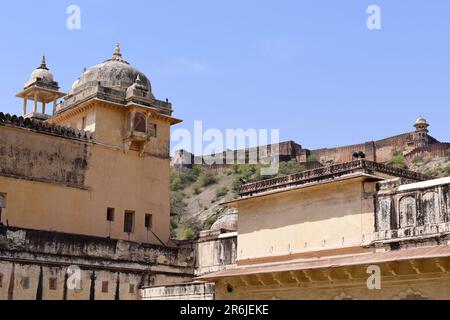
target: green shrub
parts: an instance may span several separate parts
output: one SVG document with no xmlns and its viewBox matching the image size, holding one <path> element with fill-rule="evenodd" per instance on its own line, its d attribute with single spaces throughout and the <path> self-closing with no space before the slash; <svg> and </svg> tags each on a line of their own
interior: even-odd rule
<svg viewBox="0 0 450 320">
<path fill-rule="evenodd" d="M 176 231 L 178 227 L 178 223 L 175 217 L 171 217 L 170 222 L 170 237 L 173 239 L 177 238 L 177 233 Z"/>
<path fill-rule="evenodd" d="M 423 162 L 424 160 L 424 158 L 419 156 L 416 156 L 412 161 L 412 163 L 416 165 Z"/>
<path fill-rule="evenodd" d="M 403 156 L 403 152 L 398 150 L 394 150 L 392 154 L 393 157 L 402 156 Z"/>
<path fill-rule="evenodd" d="M 242 184 L 240 176 L 236 176 L 238 177 L 235 177 L 233 181 L 232 186 L 233 191 L 237 193 L 239 192 L 241 187 L 243 183 Z"/>
<path fill-rule="evenodd" d="M 278 176 L 284 176 L 298 173 L 306 170 L 305 166 L 299 163 L 295 160 L 292 160 L 288 162 L 281 162 L 279 166 L 279 171 Z"/>
<path fill-rule="evenodd" d="M 226 186 L 222 186 L 222 187 L 217 188 L 216 193 L 216 197 L 219 198 L 223 197 L 227 195 L 229 191 L 227 187 Z"/>
<path fill-rule="evenodd" d="M 202 172 L 199 177 L 198 182 L 201 187 L 207 187 L 211 185 L 213 185 L 217 183 L 217 178 L 210 172 Z"/>
<path fill-rule="evenodd" d="M 195 237 L 195 232 L 190 228 L 188 228 L 184 230 L 182 236 L 182 240 L 193 240 Z"/>
<path fill-rule="evenodd" d="M 392 159 L 390 163 L 393 166 L 399 168 L 407 168 L 405 157 L 401 151 L 394 151 L 393 154 Z"/>
<path fill-rule="evenodd" d="M 196 183 L 193 187 L 193 191 L 194 195 L 198 195 L 201 194 L 202 190 L 200 186 L 197 184 Z"/>
<path fill-rule="evenodd" d="M 180 177 L 175 173 L 171 173 L 171 191 L 175 192 L 181 190 L 182 188 L 182 182 Z"/>
<path fill-rule="evenodd" d="M 183 199 L 184 199 L 183 194 L 179 192 L 172 192 L 171 195 L 170 200 L 171 212 L 178 215 L 183 215 L 185 211 L 186 205 L 186 204 Z"/>
<path fill-rule="evenodd" d="M 218 219 L 219 215 L 215 214 L 208 217 L 208 218 L 204 220 L 202 227 L 202 228 L 204 231 L 208 230 L 212 229 L 211 228 Z"/>
<path fill-rule="evenodd" d="M 446 167 L 431 169 L 425 172 L 425 174 L 431 177 L 435 178 L 439 178 L 446 177 L 450 176 L 450 166 L 446 166 Z"/>
<path fill-rule="evenodd" d="M 174 217 L 173 216 L 170 220 L 170 226 L 173 230 L 174 229 L 178 228 L 178 223 Z"/>
</svg>

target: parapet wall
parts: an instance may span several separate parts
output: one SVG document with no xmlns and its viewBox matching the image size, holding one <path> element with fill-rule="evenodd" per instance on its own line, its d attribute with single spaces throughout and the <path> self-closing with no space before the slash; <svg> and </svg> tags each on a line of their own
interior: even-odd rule
<svg viewBox="0 0 450 320">
<path fill-rule="evenodd" d="M 40 121 L 32 120 L 0 113 L 0 161 L 1 165 L 0 175 L 8 177 L 44 182 L 61 184 L 72 187 L 85 188 L 85 176 L 90 162 L 90 134 L 85 132 L 53 125 Z"/>
</svg>

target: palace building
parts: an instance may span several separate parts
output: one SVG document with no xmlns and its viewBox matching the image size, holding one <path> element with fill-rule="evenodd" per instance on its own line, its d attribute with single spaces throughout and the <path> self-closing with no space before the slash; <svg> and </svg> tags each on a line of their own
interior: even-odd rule
<svg viewBox="0 0 450 320">
<path fill-rule="evenodd" d="M 23 100 L 23 114 L 19 116 L 0 113 L 0 300 L 78 300 L 235 299 L 450 299 L 450 177 L 432 180 L 425 175 L 381 163 L 382 154 L 391 152 L 395 143 L 410 145 L 410 152 L 442 151 L 443 145 L 428 135 L 428 124 L 423 118 L 416 121 L 416 131 L 384 143 L 378 141 L 372 154 L 365 149 L 367 159 L 352 160 L 351 149 L 318 152 L 329 163 L 297 174 L 243 185 L 238 199 L 222 204 L 238 210 L 238 221 L 225 219 L 191 241 L 171 241 L 169 232 L 170 210 L 169 190 L 170 180 L 170 128 L 181 121 L 174 117 L 171 103 L 155 99 L 149 78 L 126 61 L 117 45 L 111 58 L 84 71 L 68 93 L 62 93 L 44 58 L 17 96 Z M 282 154 L 289 160 L 304 152 L 298 144 L 284 143 Z"/>
<path fill-rule="evenodd" d="M 172 116 L 172 104 L 154 97 L 149 79 L 124 59 L 118 44 L 111 58 L 95 66 L 86 69 L 67 94 L 62 92 L 44 57 L 17 97 L 23 99 L 23 115 L 17 116 L 0 113 L 0 299 L 57 299 L 84 298 L 101 299 L 106 298 L 129 299 L 139 298 L 139 289 L 143 283 L 180 282 L 191 278 L 191 252 L 175 247 L 170 239 L 169 224 L 170 215 L 169 194 L 169 147 L 170 127 L 180 121 Z M 72 264 L 79 267 L 82 280 L 75 291 L 68 290 L 66 280 L 71 275 L 66 272 Z"/>
</svg>

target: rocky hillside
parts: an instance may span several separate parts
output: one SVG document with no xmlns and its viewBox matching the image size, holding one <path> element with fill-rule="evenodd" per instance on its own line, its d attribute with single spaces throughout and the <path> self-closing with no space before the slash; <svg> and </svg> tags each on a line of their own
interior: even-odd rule
<svg viewBox="0 0 450 320">
<path fill-rule="evenodd" d="M 171 208 L 172 214 L 171 225 L 172 237 L 179 239 L 191 239 L 197 232 L 210 229 L 213 224 L 226 215 L 233 214 L 235 210 L 219 204 L 236 198 L 241 185 L 245 182 L 250 182 L 259 181 L 265 178 L 260 175 L 261 165 L 236 165 L 226 169 L 216 170 L 196 165 L 192 168 L 185 168 L 178 170 L 172 168 L 171 177 Z M 280 164 L 279 176 L 287 175 L 305 170 L 304 166 L 294 161 Z"/>
<path fill-rule="evenodd" d="M 212 170 L 207 167 L 195 166 L 178 170 L 172 169 L 171 178 L 171 204 L 172 210 L 171 229 L 173 238 L 182 239 L 192 239 L 198 231 L 208 230 L 220 219 L 224 221 L 228 215 L 235 213 L 232 209 L 219 204 L 237 197 L 237 193 L 242 183 L 259 181 L 271 177 L 260 177 L 260 165 L 236 165 L 227 169 L 219 170 Z M 434 178 L 450 176 L 450 156 L 441 158 L 416 157 L 409 165 L 405 160 L 402 152 L 394 152 L 392 159 L 389 164 L 426 174 Z M 306 167 L 294 161 L 281 163 L 278 177 L 304 171 Z"/>
</svg>

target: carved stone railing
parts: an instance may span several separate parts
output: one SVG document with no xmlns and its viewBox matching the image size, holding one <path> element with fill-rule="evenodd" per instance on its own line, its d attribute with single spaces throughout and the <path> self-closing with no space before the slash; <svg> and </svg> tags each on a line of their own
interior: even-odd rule
<svg viewBox="0 0 450 320">
<path fill-rule="evenodd" d="M 118 90 L 103 86 L 95 82 L 91 82 L 84 88 L 68 96 L 66 96 L 64 101 L 57 105 L 56 112 L 58 114 L 67 110 L 74 106 L 91 99 L 96 98 L 115 103 L 125 105 L 129 102 L 126 98 L 126 92 L 122 90 Z M 172 112 L 172 106 L 169 102 L 165 102 L 154 99 L 147 101 L 140 100 L 139 103 L 145 106 L 158 109 L 160 113 L 171 116 Z"/>
<path fill-rule="evenodd" d="M 240 190 L 240 196 L 248 196 L 254 194 L 271 190 L 280 189 L 304 184 L 314 182 L 320 182 L 336 178 L 345 175 L 358 172 L 370 174 L 382 173 L 390 175 L 394 177 L 400 177 L 412 181 L 423 181 L 428 179 L 427 176 L 411 171 L 397 168 L 365 160 L 357 160 L 355 161 L 333 165 L 307 171 L 287 176 L 271 179 L 249 184 L 243 185 Z"/>
</svg>

